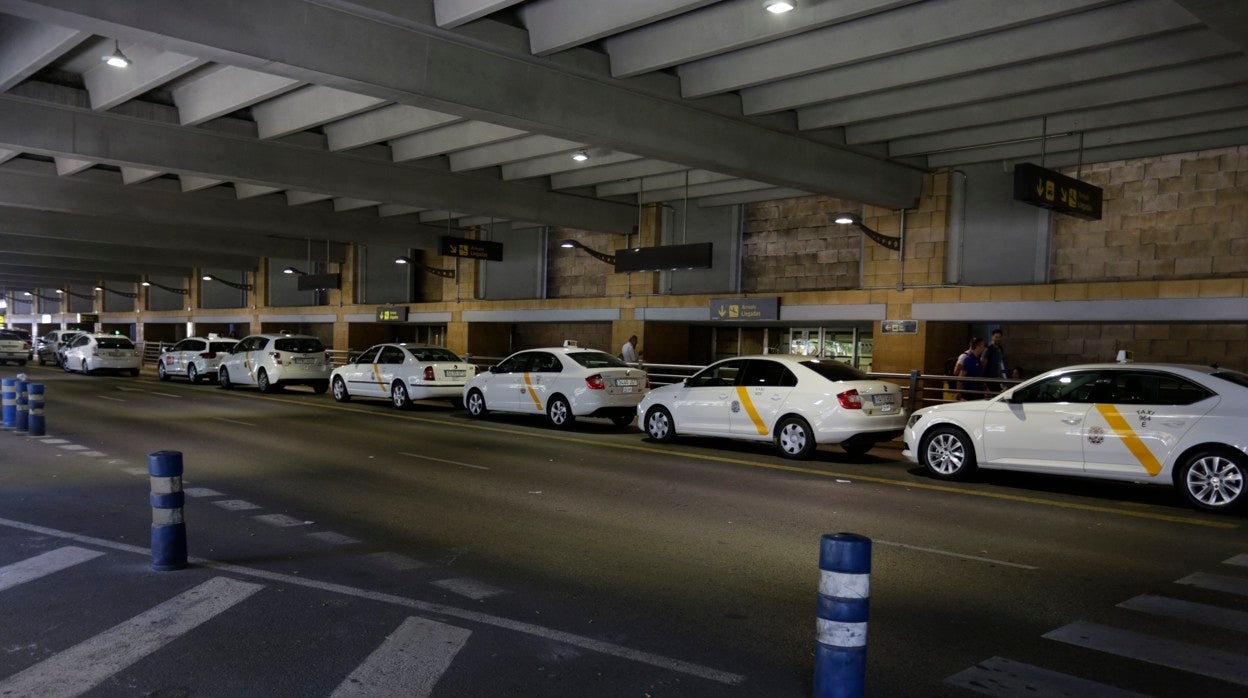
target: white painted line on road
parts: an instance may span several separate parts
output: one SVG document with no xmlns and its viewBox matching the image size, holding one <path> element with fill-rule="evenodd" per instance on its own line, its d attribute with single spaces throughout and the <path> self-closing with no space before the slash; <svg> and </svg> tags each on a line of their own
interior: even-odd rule
<svg viewBox="0 0 1248 698">
<path fill-rule="evenodd" d="M 437 462 L 482 470 L 490 470 L 489 467 L 449 460 L 437 458 L 406 452 L 399 452 L 400 455 Z"/>
<path fill-rule="evenodd" d="M 330 698 L 381 698 L 398 695 L 422 698 L 432 695 L 432 690 L 472 634 L 468 630 L 418 617 L 409 617 L 360 665 L 339 685 Z"/>
<path fill-rule="evenodd" d="M 1022 569 L 1031 570 L 1039 569 L 1038 567 L 989 558 L 958 553 L 948 551 L 874 539 L 873 543 L 878 544 L 957 558 Z"/>
<path fill-rule="evenodd" d="M 308 525 L 314 522 L 302 520 L 281 514 L 269 514 L 265 515 L 259 515 L 251 518 L 267 524 L 279 527 L 292 527 Z"/>
<path fill-rule="evenodd" d="M 126 399 L 117 398 L 101 395 L 95 396 L 98 398 L 116 402 L 126 402 Z"/>
<path fill-rule="evenodd" d="M 1248 567 L 1248 554 L 1239 554 L 1222 562 L 1224 564 Z"/>
<path fill-rule="evenodd" d="M 326 531 L 307 534 L 309 538 L 333 545 L 353 545 L 361 543 L 358 539 L 342 534 L 330 531 Z"/>
<path fill-rule="evenodd" d="M 365 559 L 378 564 L 389 569 L 397 571 L 406 571 L 428 567 L 428 564 L 410 557 L 396 553 L 390 552 L 380 552 L 366 555 Z"/>
<path fill-rule="evenodd" d="M 120 386 L 115 387 L 118 391 L 129 392 L 147 392 L 147 390 L 142 388 L 132 388 Z"/>
<path fill-rule="evenodd" d="M 260 505 L 255 504 L 242 500 L 235 499 L 231 500 L 222 500 L 211 502 L 214 505 L 230 511 L 238 511 L 260 509 Z"/>
<path fill-rule="evenodd" d="M 67 698 L 87 692 L 104 682 L 109 678 L 250 596 L 264 587 L 258 584 L 217 577 L 189 590 L 79 644 L 49 658 L 0 682 L 0 695 L 37 695 L 43 698 Z"/>
<path fill-rule="evenodd" d="M 251 427 L 255 427 L 255 424 L 226 418 L 217 417 L 213 417 L 214 420 L 233 424 Z"/>
<path fill-rule="evenodd" d="M 1248 634 L 1248 612 L 1154 595 L 1140 595 L 1117 605 L 1122 608 L 1225 628 Z"/>
<path fill-rule="evenodd" d="M 98 451 L 90 450 L 80 452 L 79 455 L 97 458 L 104 457 L 108 454 Z"/>
<path fill-rule="evenodd" d="M 478 601 L 507 593 L 507 591 L 469 578 L 451 578 L 431 582 L 432 585 L 462 596 Z"/>
<path fill-rule="evenodd" d="M 66 546 L 0 568 L 0 591 L 25 583 L 101 556 L 102 552 L 71 546 Z"/>
<path fill-rule="evenodd" d="M 1242 685 L 1248 687 L 1248 656 L 1233 653 L 1209 647 L 1186 643 L 1083 621 L 1079 621 L 1047 633 L 1042 637 L 1082 647 Z"/>
<path fill-rule="evenodd" d="M 54 438 L 46 438 L 41 440 L 41 443 L 52 445 L 66 444 L 70 442 L 64 439 Z"/>
<path fill-rule="evenodd" d="M 146 477 L 150 475 L 149 469 L 143 468 L 132 467 L 130 468 L 122 468 L 121 471 L 131 475 L 142 476 Z"/>
<path fill-rule="evenodd" d="M 208 497 L 223 496 L 223 493 L 208 488 L 196 487 L 189 488 L 184 488 L 183 492 L 188 496 L 197 498 Z"/>
<path fill-rule="evenodd" d="M 736 685 L 745 681 L 745 676 L 572 633 L 464 608 L 429 602 L 327 582 L 200 558 L 188 558 L 189 563 L 230 573 L 349 596 L 464 620 L 565 644 L 601 654 L 607 655 L 721 683 Z M 12 520 L 0 518 L 0 525 L 40 534 L 58 537 L 90 545 L 148 556 L 151 551 L 146 548 Z"/>
<path fill-rule="evenodd" d="M 1175 583 L 1189 585 L 1248 597 L 1248 578 L 1233 577 L 1200 572 L 1196 572 L 1175 582 Z"/>
<path fill-rule="evenodd" d="M 71 451 L 85 451 L 90 449 L 88 447 L 76 444 L 66 444 L 58 447 L 58 448 Z"/>
<path fill-rule="evenodd" d="M 948 683 L 996 698 L 1068 698 L 1073 695 L 1082 698 L 1148 698 L 1144 695 L 1100 683 L 1000 657 L 993 657 L 944 680 Z"/>
<path fill-rule="evenodd" d="M 182 395 L 166 393 L 162 392 L 154 391 L 146 391 L 151 394 L 155 395 L 181 399 L 183 397 Z"/>
</svg>

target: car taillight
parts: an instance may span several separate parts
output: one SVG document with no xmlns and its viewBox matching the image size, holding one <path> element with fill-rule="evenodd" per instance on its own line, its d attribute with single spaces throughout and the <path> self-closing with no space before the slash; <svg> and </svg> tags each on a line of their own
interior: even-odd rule
<svg viewBox="0 0 1248 698">
<path fill-rule="evenodd" d="M 274 351 L 269 353 L 274 358 L 275 363 L 280 364 L 282 360 L 281 352 Z"/>
<path fill-rule="evenodd" d="M 852 389 L 847 391 L 837 394 L 837 398 L 841 406 L 846 409 L 861 409 L 863 404 L 861 397 L 856 389 Z"/>
<path fill-rule="evenodd" d="M 645 384 L 645 389 L 650 391 L 651 387 L 651 383 L 648 374 L 646 375 Z"/>
<path fill-rule="evenodd" d="M 215 352 L 205 352 L 200 354 L 199 353 L 199 358 L 208 359 L 215 359 Z"/>
<path fill-rule="evenodd" d="M 333 362 L 331 354 L 328 350 L 325 353 L 325 360 L 326 364 L 328 364 L 332 365 Z"/>
<path fill-rule="evenodd" d="M 595 374 L 586 378 L 586 383 L 590 389 L 597 390 L 605 389 L 605 383 L 601 374 Z"/>
<path fill-rule="evenodd" d="M 432 366 L 425 366 L 422 376 L 422 379 L 426 381 L 431 381 L 435 380 L 434 370 Z"/>
</svg>

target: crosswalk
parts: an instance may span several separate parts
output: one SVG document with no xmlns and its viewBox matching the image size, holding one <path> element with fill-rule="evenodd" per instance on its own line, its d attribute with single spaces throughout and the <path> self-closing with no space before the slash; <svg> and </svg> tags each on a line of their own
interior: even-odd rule
<svg viewBox="0 0 1248 698">
<path fill-rule="evenodd" d="M 1248 695 L 1248 655 L 1219 648 L 1106 624 L 1079 620 L 1048 631 L 1042 638 L 1074 647 L 1224 683 L 1227 695 Z M 1198 571 L 1176 580 L 1174 584 L 1196 588 L 1222 595 L 1224 606 L 1157 594 L 1140 594 L 1120 603 L 1115 607 L 1189 626 L 1217 628 L 1248 634 L 1248 613 L 1233 606 L 1244 606 L 1248 597 L 1248 554 L 1239 554 L 1222 562 L 1226 569 L 1240 574 Z M 1126 698 L 1146 695 L 1098 681 L 1003 657 L 991 657 L 946 679 L 946 683 L 995 698 L 1057 698 L 1067 696 L 1086 698 Z"/>
</svg>

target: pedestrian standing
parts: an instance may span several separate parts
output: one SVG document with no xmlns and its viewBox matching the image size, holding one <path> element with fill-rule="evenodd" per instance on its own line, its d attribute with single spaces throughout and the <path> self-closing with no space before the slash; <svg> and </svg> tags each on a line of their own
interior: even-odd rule
<svg viewBox="0 0 1248 698">
<path fill-rule="evenodd" d="M 637 350 L 638 337 L 634 333 L 622 346 L 619 356 L 623 361 L 630 364 L 634 364 L 639 362 L 639 354 Z"/>
</svg>

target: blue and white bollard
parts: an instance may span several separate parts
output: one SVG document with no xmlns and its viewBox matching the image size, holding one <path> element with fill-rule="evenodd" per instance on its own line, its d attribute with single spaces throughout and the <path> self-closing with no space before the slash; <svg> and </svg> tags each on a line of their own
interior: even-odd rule
<svg viewBox="0 0 1248 698">
<path fill-rule="evenodd" d="M 28 405 L 27 384 L 23 376 L 19 375 L 16 384 L 16 393 L 17 391 L 16 404 L 17 409 L 14 429 L 18 432 L 25 432 L 28 428 Z"/>
<path fill-rule="evenodd" d="M 27 387 L 28 397 L 28 428 L 27 435 L 33 437 L 41 437 L 45 435 L 44 398 L 45 385 L 32 383 Z"/>
<path fill-rule="evenodd" d="M 822 535 L 820 546 L 820 578 L 817 613 L 817 640 L 815 664 L 814 698 L 861 698 L 865 691 L 867 626 L 869 606 L 871 540 L 851 532 Z"/>
<path fill-rule="evenodd" d="M 149 454 L 148 459 L 151 488 L 150 499 L 152 510 L 151 541 L 151 566 L 156 571 L 168 571 L 184 569 L 187 565 L 187 549 L 185 525 L 183 515 L 184 495 L 182 489 L 183 462 L 181 451 L 159 451 Z"/>
<path fill-rule="evenodd" d="M 2 407 L 3 429 L 8 430 L 14 429 L 16 425 L 16 380 L 11 378 L 0 379 L 0 400 L 2 400 Z"/>
</svg>

